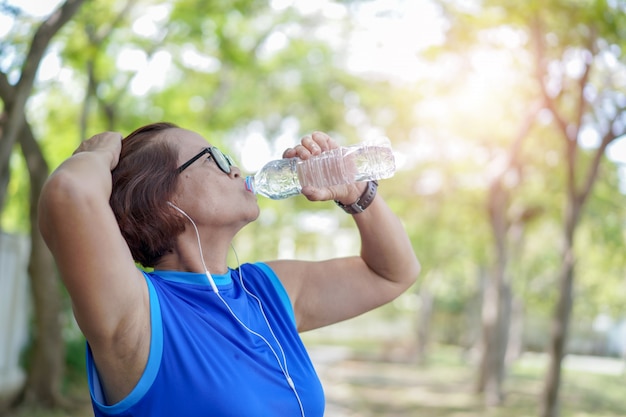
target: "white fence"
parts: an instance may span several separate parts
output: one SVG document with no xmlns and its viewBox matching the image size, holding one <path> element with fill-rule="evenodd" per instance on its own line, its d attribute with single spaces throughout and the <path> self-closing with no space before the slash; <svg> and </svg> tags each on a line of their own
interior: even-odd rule
<svg viewBox="0 0 626 417">
<path fill-rule="evenodd" d="M 30 310 L 30 303 L 27 267 L 30 250 L 29 240 L 26 236 L 12 235 L 0 232 L 0 411 L 2 405 L 13 398 L 23 386 L 25 379 L 25 371 L 19 366 L 20 354 L 28 339 L 28 322 Z"/>
</svg>

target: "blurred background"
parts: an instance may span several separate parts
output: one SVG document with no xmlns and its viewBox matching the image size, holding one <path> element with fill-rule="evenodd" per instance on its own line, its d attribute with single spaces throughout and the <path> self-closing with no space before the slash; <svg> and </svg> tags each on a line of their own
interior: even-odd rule
<svg viewBox="0 0 626 417">
<path fill-rule="evenodd" d="M 0 0 L 0 401 L 0 415 L 18 417 L 91 416 L 84 367 L 85 346 L 52 259 L 38 233 L 36 202 L 45 177 L 85 139 L 106 129 L 127 133 L 150 122 L 169 121 L 201 133 L 213 144 L 229 152 L 245 172 L 252 173 L 313 130 L 326 131 L 344 146 L 384 136 L 391 140 L 398 168 L 395 177 L 382 181 L 379 191 L 403 221 L 423 268 L 418 284 L 394 302 L 354 320 L 302 334 L 326 388 L 328 417 L 412 416 L 626 416 L 622 388 L 626 378 L 626 138 L 626 3 L 622 0 L 175 0 Z M 241 262 L 282 258 L 318 259 L 359 253 L 358 238 L 350 218 L 330 203 L 311 204 L 302 196 L 275 202 L 260 197 L 261 217 L 238 236 L 235 245 Z"/>
</svg>

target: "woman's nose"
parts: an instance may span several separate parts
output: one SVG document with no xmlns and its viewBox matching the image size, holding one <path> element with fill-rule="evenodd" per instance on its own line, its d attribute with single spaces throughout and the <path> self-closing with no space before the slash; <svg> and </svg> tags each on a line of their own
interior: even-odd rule
<svg viewBox="0 0 626 417">
<path fill-rule="evenodd" d="M 233 165 L 233 166 L 229 167 L 231 168 L 229 175 L 233 177 L 233 178 L 237 178 L 241 176 L 241 171 L 238 167 Z"/>
</svg>

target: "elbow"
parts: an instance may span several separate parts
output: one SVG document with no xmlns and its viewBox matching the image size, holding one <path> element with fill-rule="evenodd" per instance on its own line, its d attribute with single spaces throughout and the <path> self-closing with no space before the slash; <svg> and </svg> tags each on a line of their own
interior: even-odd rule
<svg viewBox="0 0 626 417">
<path fill-rule="evenodd" d="M 58 198 L 57 196 L 59 187 L 57 178 L 49 177 L 42 188 L 37 205 L 38 214 L 37 218 L 39 231 L 46 242 L 48 242 L 51 231 L 51 222 L 54 217 L 56 203 L 55 202 Z"/>
<path fill-rule="evenodd" d="M 405 291 L 416 283 L 420 274 L 421 270 L 421 265 L 417 257 L 413 256 L 407 263 L 404 268 L 403 276 L 403 280 L 405 285 Z"/>
<path fill-rule="evenodd" d="M 54 173 L 48 178 L 43 187 L 39 198 L 38 207 L 39 213 L 44 215 L 51 210 L 53 210 L 67 200 L 67 196 L 74 194 L 77 187 L 76 182 L 72 176 L 60 171 Z"/>
<path fill-rule="evenodd" d="M 421 272 L 421 265 L 417 257 L 415 257 L 411 267 L 409 275 L 411 283 L 410 285 L 412 285 L 416 283 Z"/>
<path fill-rule="evenodd" d="M 59 171 L 52 174 L 45 183 L 40 195 L 38 203 L 38 224 L 40 232 L 47 242 L 54 232 L 69 219 L 72 219 L 80 207 L 85 205 L 85 201 L 89 199 L 89 192 L 73 175 Z"/>
<path fill-rule="evenodd" d="M 415 255 L 405 258 L 396 264 L 394 270 L 388 275 L 378 275 L 380 285 L 376 287 L 378 300 L 376 307 L 390 302 L 396 299 L 409 290 L 417 281 L 421 270 L 421 266 Z"/>
<path fill-rule="evenodd" d="M 403 292 L 407 290 L 414 285 L 417 281 L 421 271 L 421 265 L 414 251 L 411 250 L 404 259 L 402 267 L 402 282 L 404 287 Z"/>
<path fill-rule="evenodd" d="M 63 202 L 66 201 L 71 186 L 68 179 L 64 175 L 58 174 L 52 174 L 45 183 L 41 191 L 38 202 L 38 227 L 40 232 L 46 243 L 50 244 L 51 237 L 56 224 L 64 211 Z"/>
<path fill-rule="evenodd" d="M 414 259 L 401 266 L 401 269 L 398 270 L 393 280 L 389 279 L 388 283 L 392 284 L 384 302 L 390 302 L 396 299 L 409 290 L 417 281 L 421 270 L 421 266 L 419 262 L 415 257 Z"/>
</svg>

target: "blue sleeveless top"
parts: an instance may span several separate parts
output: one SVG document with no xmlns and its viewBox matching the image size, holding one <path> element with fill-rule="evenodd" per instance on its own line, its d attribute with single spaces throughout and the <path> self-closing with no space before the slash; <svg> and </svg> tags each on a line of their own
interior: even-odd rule
<svg viewBox="0 0 626 417">
<path fill-rule="evenodd" d="M 230 417 L 302 416 L 300 402 L 306 417 L 322 417 L 324 412 L 324 396 L 321 384 L 297 331 L 293 311 L 286 292 L 276 275 L 265 263 L 240 265 L 245 287 L 262 301 L 262 308 L 271 326 L 270 330 L 256 300 L 244 291 L 239 280 L 239 270 L 231 270 L 226 274 L 213 276 L 225 305 L 213 291 L 204 274 L 169 271 L 158 271 L 144 274 L 149 288 L 151 327 L 150 352 L 146 367 L 138 383 L 126 398 L 115 404 L 107 405 L 90 349 L 87 349 L 88 380 L 95 417 Z M 281 348 L 286 358 L 286 372 L 291 377 L 296 393 L 291 387 L 281 367 L 285 368 Z M 272 330 L 280 345 L 276 343 Z"/>
</svg>

